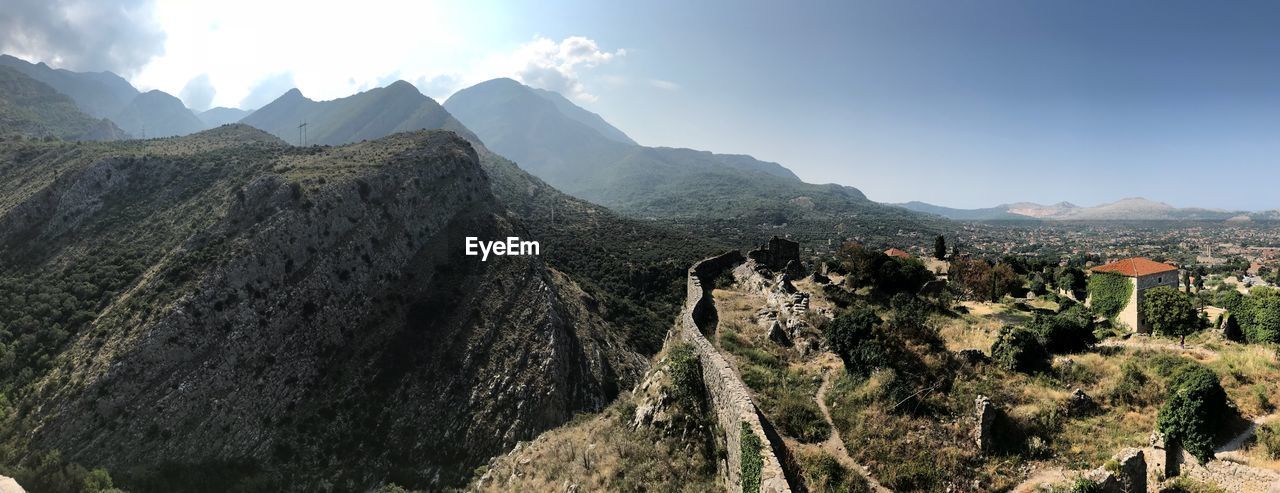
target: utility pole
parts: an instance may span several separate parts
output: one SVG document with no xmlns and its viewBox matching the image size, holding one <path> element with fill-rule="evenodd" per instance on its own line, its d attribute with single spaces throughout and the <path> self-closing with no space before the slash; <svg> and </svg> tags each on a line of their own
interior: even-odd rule
<svg viewBox="0 0 1280 493">
<path fill-rule="evenodd" d="M 305 146 L 305 141 L 306 133 L 305 131 L 307 124 L 306 122 L 302 122 L 298 127 L 299 131 L 299 146 Z"/>
</svg>

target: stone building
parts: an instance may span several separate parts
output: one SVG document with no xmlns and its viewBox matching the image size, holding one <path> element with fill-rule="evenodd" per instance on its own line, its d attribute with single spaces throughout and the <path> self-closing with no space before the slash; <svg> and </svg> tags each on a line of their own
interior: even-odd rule
<svg viewBox="0 0 1280 493">
<path fill-rule="evenodd" d="M 791 261 L 799 262 L 799 243 L 775 236 L 769 240 L 768 244 L 758 249 L 748 252 L 748 257 L 755 260 L 757 264 L 765 266 L 774 271 L 782 270 Z"/>
<path fill-rule="evenodd" d="M 1170 286 L 1177 290 L 1180 271 L 1175 266 L 1140 257 L 1134 257 L 1116 261 L 1089 269 L 1090 274 L 1103 272 L 1117 274 L 1128 278 L 1132 287 L 1129 300 L 1117 316 L 1117 320 L 1139 333 L 1150 333 L 1150 328 L 1140 316 L 1139 307 L 1142 302 L 1144 293 L 1149 289 L 1160 286 Z"/>
</svg>

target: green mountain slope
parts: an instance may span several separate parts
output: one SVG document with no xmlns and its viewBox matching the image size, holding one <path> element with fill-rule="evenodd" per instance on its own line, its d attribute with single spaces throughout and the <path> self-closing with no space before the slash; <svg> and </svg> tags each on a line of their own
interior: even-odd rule
<svg viewBox="0 0 1280 493">
<path fill-rule="evenodd" d="M 340 490 L 366 490 L 387 480 L 424 489 L 461 481 L 484 460 L 567 420 L 577 411 L 601 409 L 640 374 L 675 312 L 651 312 L 679 295 L 685 262 L 707 251 L 687 251 L 676 236 L 639 223 L 629 224 L 592 205 L 564 197 L 495 155 L 480 156 L 464 141 L 444 132 L 409 133 L 342 147 L 297 148 L 241 124 L 175 139 L 80 145 L 26 141 L 0 144 L 0 366 L 0 385 L 9 397 L 0 406 L 0 448 L 5 462 L 61 449 L 64 458 L 90 467 L 105 466 L 130 491 L 190 490 L 196 483 L 211 491 L 314 490 L 327 484 Z M 545 256 L 480 259 L 461 255 L 464 236 L 540 238 Z"/>
<path fill-rule="evenodd" d="M 0 64 L 0 136 L 17 135 L 28 137 L 56 137 L 69 140 L 115 140 L 127 137 L 125 133 L 108 120 L 92 118 L 80 111 L 71 99 L 57 92 L 47 85 L 35 80 L 12 68 Z"/>
<path fill-rule="evenodd" d="M 397 132 L 424 129 L 441 129 L 453 131 L 471 140 L 476 138 L 436 102 L 423 95 L 412 85 L 401 80 L 389 86 L 330 101 L 313 101 L 304 97 L 296 88 L 244 118 L 241 122 L 264 130 L 292 143 L 299 143 L 299 124 L 306 122 L 307 144 L 334 145 L 378 138 Z"/>
<path fill-rule="evenodd" d="M 139 95 L 115 115 L 110 118 L 131 134 L 140 137 L 151 138 L 187 135 L 205 129 L 205 124 L 197 117 L 177 98 L 161 91 L 154 90 Z"/>
</svg>

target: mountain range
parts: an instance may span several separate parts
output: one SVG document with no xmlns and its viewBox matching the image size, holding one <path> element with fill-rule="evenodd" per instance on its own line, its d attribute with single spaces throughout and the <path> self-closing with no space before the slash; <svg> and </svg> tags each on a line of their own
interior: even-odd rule
<svg viewBox="0 0 1280 493">
<path fill-rule="evenodd" d="M 306 123 L 305 134 L 306 144 L 337 145 L 382 137 L 398 132 L 421 129 L 439 129 L 450 130 L 470 140 L 476 140 L 475 136 L 435 101 L 423 95 L 410 82 L 398 81 L 386 87 L 377 88 L 347 97 L 328 101 L 314 101 L 305 97 L 298 89 L 293 89 L 239 121 L 266 131 L 284 140 L 297 143 L 300 136 L 298 125 Z"/>
<path fill-rule="evenodd" d="M 109 120 L 94 118 L 82 112 L 70 98 L 56 91 L 51 87 L 7 66 L 0 65 L 0 136 L 13 135 L 38 138 L 53 137 L 69 140 L 115 140 L 126 138 L 126 134 Z"/>
<path fill-rule="evenodd" d="M 463 480 L 483 461 L 584 411 L 597 411 L 637 380 L 676 314 L 687 265 L 724 247 L 630 219 L 560 193 L 500 157 L 449 132 L 421 130 L 343 146 L 297 147 L 247 125 L 230 125 L 174 139 L 78 144 L 55 141 L 0 142 L 0 373 L 0 382 L 15 406 L 0 408 L 0 446 L 7 450 L 63 450 L 62 460 L 107 467 L 132 491 L 172 491 L 203 483 L 208 491 L 313 491 L 324 487 L 363 492 L 387 481 L 434 490 Z M 465 236 L 535 238 L 543 242 L 544 256 L 467 258 L 460 247 Z"/>
<path fill-rule="evenodd" d="M 161 91 L 140 92 L 126 80 L 111 72 L 78 72 L 62 69 L 54 69 L 43 63 L 32 63 L 7 55 L 0 55 L 0 66 L 8 67 L 48 86 L 71 99 L 79 109 L 90 116 L 100 119 L 107 118 L 133 137 L 165 137 L 191 134 L 209 127 L 177 98 Z"/>
<path fill-rule="evenodd" d="M 972 209 L 960 209 L 938 206 L 922 202 L 913 202 L 893 204 L 906 209 L 941 216 L 949 219 L 967 221 L 1020 220 L 1036 220 L 1055 221 L 1068 220 L 1091 221 L 1126 220 L 1227 220 L 1236 221 L 1280 219 L 1280 210 L 1262 211 L 1234 211 L 1199 208 L 1178 208 L 1165 203 L 1134 197 L 1090 207 L 1083 207 L 1067 202 L 1045 205 L 1028 202 L 1011 203 L 988 208 Z"/>
</svg>

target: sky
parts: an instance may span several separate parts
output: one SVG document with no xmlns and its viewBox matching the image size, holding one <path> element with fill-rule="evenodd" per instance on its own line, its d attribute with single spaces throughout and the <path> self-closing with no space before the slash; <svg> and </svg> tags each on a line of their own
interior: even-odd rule
<svg viewBox="0 0 1280 493">
<path fill-rule="evenodd" d="M 1178 206 L 1258 210 L 1280 208 L 1271 184 L 1280 182 L 1280 61 L 1280 2 L 851 0 L 827 2 L 691 1 L 386 2 L 88 0 L 5 0 L 0 13 L 0 52 L 75 70 L 112 70 L 142 89 L 160 89 L 178 96 L 194 109 L 222 106 L 257 108 L 295 86 L 311 99 L 332 99 L 404 79 L 440 102 L 461 88 L 495 77 L 512 77 L 529 85 L 559 91 L 614 124 L 642 144 L 746 154 L 785 165 L 808 182 L 850 184 L 880 202 L 922 201 L 965 209 L 1021 201 L 1094 205 L 1136 195 Z"/>
</svg>

